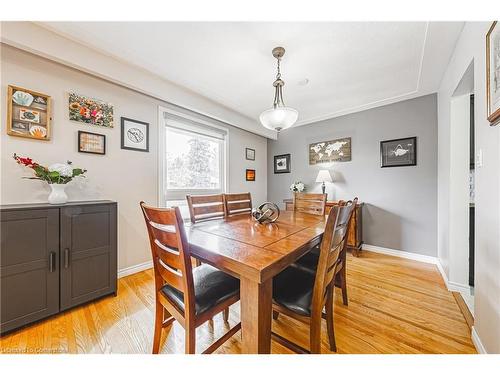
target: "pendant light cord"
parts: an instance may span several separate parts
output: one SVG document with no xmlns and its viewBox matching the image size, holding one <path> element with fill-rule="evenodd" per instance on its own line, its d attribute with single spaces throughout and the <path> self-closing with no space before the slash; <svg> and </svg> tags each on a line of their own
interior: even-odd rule
<svg viewBox="0 0 500 375">
<path fill-rule="evenodd" d="M 280 106 L 285 106 L 283 99 L 282 92 L 282 87 L 284 82 L 281 79 L 281 75 L 280 66 L 281 58 L 277 58 L 277 72 L 275 84 L 275 95 L 274 99 L 273 108 L 276 108 Z"/>
</svg>

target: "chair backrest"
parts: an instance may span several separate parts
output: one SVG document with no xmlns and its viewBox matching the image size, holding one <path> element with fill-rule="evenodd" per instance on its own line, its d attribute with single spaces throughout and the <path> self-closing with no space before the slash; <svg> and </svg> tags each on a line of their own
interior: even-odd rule
<svg viewBox="0 0 500 375">
<path fill-rule="evenodd" d="M 347 206 L 352 205 L 351 210 L 347 210 L 341 209 L 339 216 L 342 215 L 339 219 L 340 222 L 347 220 L 347 230 L 345 234 L 346 237 L 341 250 L 339 258 L 341 262 L 345 263 L 346 259 L 347 247 L 349 231 L 356 207 L 358 200 L 357 196 L 353 200 L 345 201 L 341 200 L 338 202 L 338 206 L 343 207 Z"/>
<path fill-rule="evenodd" d="M 194 223 L 205 220 L 217 218 L 221 218 L 225 217 L 224 200 L 223 194 L 219 194 L 215 195 L 187 195 L 186 197 L 189 208 L 191 222 Z"/>
<path fill-rule="evenodd" d="M 352 202 L 341 206 L 335 206 L 331 209 L 327 219 L 325 229 L 320 247 L 320 252 L 313 293 L 312 310 L 312 314 L 321 314 L 325 301 L 327 288 L 331 285 L 341 261 L 340 255 L 347 240 L 348 226 L 353 206 Z"/>
<path fill-rule="evenodd" d="M 183 293 L 184 297 L 185 314 L 194 314 L 195 303 L 194 296 L 194 286 L 189 245 L 187 241 L 182 217 L 178 207 L 168 208 L 158 208 L 145 205 L 141 200 L 140 205 L 145 219 L 150 241 L 154 268 L 156 291 L 158 292 L 166 283 Z"/>
<path fill-rule="evenodd" d="M 247 193 L 224 194 L 224 203 L 225 213 L 227 216 L 231 215 L 247 213 L 251 213 L 252 209 L 252 204 L 251 195 L 249 192 Z"/>
<path fill-rule="evenodd" d="M 348 221 L 348 227 L 350 227 L 352 221 L 356 210 L 356 208 L 358 201 L 358 197 L 355 197 L 355 198 L 346 202 L 344 202 L 344 205 L 347 205 L 352 204 L 352 208 L 350 211 L 350 215 Z M 347 245 L 347 241 L 346 239 L 346 243 Z"/>
<path fill-rule="evenodd" d="M 325 213 L 327 194 L 304 193 L 300 193 L 296 192 L 293 197 L 294 211 L 324 216 Z"/>
</svg>

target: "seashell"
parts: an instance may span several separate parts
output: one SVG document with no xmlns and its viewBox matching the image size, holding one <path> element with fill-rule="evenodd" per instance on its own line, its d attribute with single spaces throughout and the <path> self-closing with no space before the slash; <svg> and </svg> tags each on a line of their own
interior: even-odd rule
<svg viewBox="0 0 500 375">
<path fill-rule="evenodd" d="M 16 91 L 12 96 L 13 101 L 17 104 L 24 106 L 30 106 L 34 99 L 32 95 L 28 93 L 21 91 Z"/>
<path fill-rule="evenodd" d="M 45 105 L 47 104 L 46 99 L 42 97 L 38 96 L 36 98 L 35 96 L 34 102 Z"/>
<path fill-rule="evenodd" d="M 32 126 L 29 131 L 32 136 L 36 138 L 45 138 L 47 134 L 47 130 L 44 127 L 36 125 L 37 126 Z"/>
</svg>

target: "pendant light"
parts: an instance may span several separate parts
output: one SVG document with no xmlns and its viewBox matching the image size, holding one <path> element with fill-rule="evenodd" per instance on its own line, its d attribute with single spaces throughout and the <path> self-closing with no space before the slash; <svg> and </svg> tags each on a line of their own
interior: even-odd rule
<svg viewBox="0 0 500 375">
<path fill-rule="evenodd" d="M 286 50 L 282 47 L 276 47 L 272 50 L 272 54 L 277 60 L 277 72 L 276 79 L 273 84 L 275 88 L 275 93 L 273 107 L 261 113 L 260 120 L 263 126 L 271 130 L 280 131 L 290 127 L 298 120 L 298 111 L 292 108 L 286 106 L 283 100 L 283 87 L 285 83 L 281 78 L 280 66 L 280 62 Z"/>
</svg>

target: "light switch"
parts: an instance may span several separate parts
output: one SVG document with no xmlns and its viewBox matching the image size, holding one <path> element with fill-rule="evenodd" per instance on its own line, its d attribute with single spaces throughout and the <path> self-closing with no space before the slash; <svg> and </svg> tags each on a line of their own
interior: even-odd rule
<svg viewBox="0 0 500 375">
<path fill-rule="evenodd" d="M 483 166 L 483 156 L 482 149 L 480 149 L 477 153 L 476 161 L 476 165 L 479 169 L 480 168 Z"/>
</svg>

